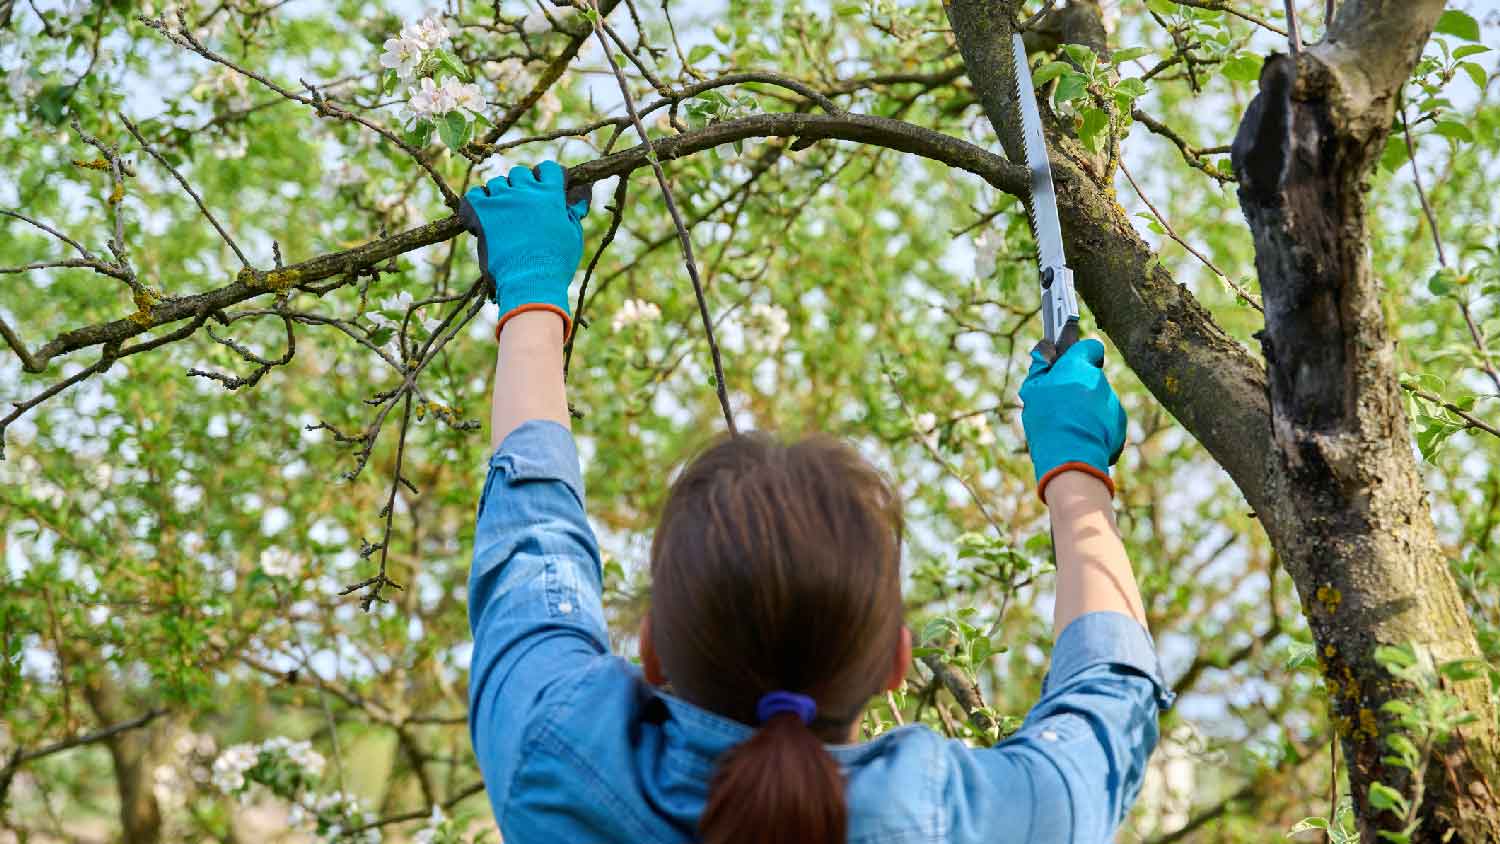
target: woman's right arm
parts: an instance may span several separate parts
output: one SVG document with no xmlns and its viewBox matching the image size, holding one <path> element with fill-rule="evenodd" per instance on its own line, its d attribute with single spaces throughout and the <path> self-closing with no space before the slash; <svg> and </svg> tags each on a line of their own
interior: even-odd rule
<svg viewBox="0 0 1500 844">
<path fill-rule="evenodd" d="M 954 840 L 1022 839 L 1036 844 L 1109 841 L 1137 796 L 1158 736 L 1158 713 L 1172 702 L 1145 621 L 1141 596 L 1113 517 L 1110 470 L 1123 448 L 1126 417 L 1102 370 L 1103 346 L 1085 339 L 1058 356 L 1045 342 L 1032 353 L 1033 364 L 1021 391 L 1023 419 L 1041 497 L 1050 509 L 1057 569 L 1053 654 L 1041 697 L 1015 735 L 989 750 L 958 752 L 961 769 L 954 778 Z"/>
</svg>

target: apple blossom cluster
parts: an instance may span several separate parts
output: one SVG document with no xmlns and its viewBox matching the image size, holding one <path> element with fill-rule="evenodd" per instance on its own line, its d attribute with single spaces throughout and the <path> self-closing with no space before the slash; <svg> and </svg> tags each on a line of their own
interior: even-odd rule
<svg viewBox="0 0 1500 844">
<path fill-rule="evenodd" d="M 405 84 L 408 97 L 403 110 L 405 122 L 436 119 L 457 112 L 478 116 L 486 104 L 477 84 L 461 81 L 459 75 L 467 75 L 455 57 L 443 48 L 451 41 L 452 34 L 447 25 L 434 17 L 427 17 L 420 21 L 404 25 L 398 37 L 386 40 L 379 64 L 393 74 L 396 85 Z M 445 69 L 450 73 L 436 78 L 437 72 Z"/>
<path fill-rule="evenodd" d="M 260 744 L 238 744 L 225 749 L 212 764 L 212 783 L 224 794 L 240 794 L 246 790 L 251 782 L 246 775 L 260 765 L 289 765 L 309 780 L 321 775 L 326 760 L 305 741 L 294 741 L 285 737 L 273 737 Z"/>
<path fill-rule="evenodd" d="M 959 421 L 958 425 L 972 435 L 976 444 L 982 446 L 993 445 L 996 440 L 995 435 L 989 424 L 988 414 L 980 413 L 965 417 Z"/>
<path fill-rule="evenodd" d="M 376 816 L 362 807 L 357 797 L 339 791 L 319 796 L 308 805 L 294 804 L 288 816 L 289 823 L 294 827 L 307 827 L 326 841 L 341 844 L 381 844 L 383 837 L 380 828 L 367 826 L 376 820 Z"/>
<path fill-rule="evenodd" d="M 787 311 L 778 305 L 761 303 L 753 303 L 749 310 L 749 322 L 759 330 L 768 348 L 773 349 L 779 348 L 790 331 L 789 321 Z"/>
<path fill-rule="evenodd" d="M 288 578 L 296 578 L 302 573 L 304 565 L 303 559 L 297 555 L 283 548 L 273 546 L 262 550 L 258 561 L 260 569 L 268 576 Z"/>
<path fill-rule="evenodd" d="M 656 304 L 642 300 L 632 299 L 627 299 L 622 304 L 613 317 L 611 323 L 612 332 L 617 333 L 624 329 L 639 323 L 656 321 L 660 319 L 661 315 L 660 309 Z"/>
</svg>

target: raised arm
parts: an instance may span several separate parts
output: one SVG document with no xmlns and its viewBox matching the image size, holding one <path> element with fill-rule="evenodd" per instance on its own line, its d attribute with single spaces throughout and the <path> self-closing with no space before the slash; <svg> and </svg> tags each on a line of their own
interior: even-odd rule
<svg viewBox="0 0 1500 844">
<path fill-rule="evenodd" d="M 546 695 L 558 683 L 609 651 L 603 614 L 601 569 L 597 542 L 586 520 L 579 458 L 571 434 L 562 377 L 563 345 L 570 323 L 566 292 L 582 252 L 581 220 L 587 203 L 566 206 L 563 169 L 551 161 L 534 168 L 520 167 L 467 193 L 459 214 L 478 237 L 481 262 L 501 310 L 492 411 L 492 456 L 478 511 L 468 595 L 470 626 L 474 641 L 470 667 L 470 729 L 496 818 L 503 818 L 528 729 L 548 712 Z"/>
<path fill-rule="evenodd" d="M 1060 357 L 1045 343 L 1033 352 L 1033 365 L 1022 388 L 1023 420 L 1041 497 L 1050 507 L 1058 573 L 1054 615 L 1055 643 L 1043 693 L 1018 732 L 991 750 L 959 755 L 960 763 L 973 766 L 954 778 L 964 790 L 952 796 L 954 841 L 1023 840 L 1036 844 L 1109 841 L 1137 795 L 1157 736 L 1158 711 L 1171 703 L 1144 620 L 1140 594 L 1113 519 L 1110 470 L 1123 448 L 1126 417 L 1102 370 L 1104 348 L 1094 339 L 1073 343 Z"/>
<path fill-rule="evenodd" d="M 1033 363 L 1021 391 L 1024 425 L 1038 484 L 1038 492 L 1050 509 L 1057 566 L 1057 594 L 1054 611 L 1054 635 L 1059 635 L 1075 619 L 1090 612 L 1111 611 L 1128 615 L 1144 627 L 1146 622 L 1138 587 L 1117 528 L 1111 504 L 1114 487 L 1109 471 L 1124 447 L 1126 417 L 1102 370 L 1104 347 L 1096 339 L 1076 342 L 1058 357 L 1044 341 L 1032 354 Z"/>
</svg>

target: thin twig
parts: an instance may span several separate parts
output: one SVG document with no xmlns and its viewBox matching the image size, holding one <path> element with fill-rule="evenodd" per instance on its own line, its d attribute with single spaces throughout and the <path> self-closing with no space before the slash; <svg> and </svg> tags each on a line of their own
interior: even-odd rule
<svg viewBox="0 0 1500 844">
<path fill-rule="evenodd" d="M 1284 6 L 1287 23 L 1287 35 L 1290 54 L 1294 58 L 1299 54 L 1301 47 L 1301 42 L 1294 0 L 1284 0 Z"/>
<path fill-rule="evenodd" d="M 1262 27 L 1279 35 L 1288 36 L 1287 30 L 1278 27 L 1266 20 L 1251 14 L 1235 9 L 1222 0 L 1177 0 L 1179 5 L 1226 13 Z"/>
<path fill-rule="evenodd" d="M 1136 193 L 1170 237 L 1202 262 L 1212 271 L 1240 298 L 1260 312 L 1264 313 L 1264 308 L 1260 301 L 1233 281 L 1208 258 L 1179 236 L 1169 223 L 1144 194 L 1122 160 L 1118 166 Z"/>
<path fill-rule="evenodd" d="M 685 264 L 693 286 L 713 365 L 716 393 L 731 437 L 738 433 L 728 398 L 720 350 L 716 339 L 702 284 L 692 252 L 691 240 L 648 133 L 638 115 L 626 81 L 619 67 L 614 63 L 609 42 L 603 30 L 603 14 L 599 7 L 599 0 L 592 0 L 595 15 L 594 24 L 595 32 L 603 50 L 606 62 L 612 69 L 626 106 L 663 195 L 666 206 L 677 230 Z"/>
<path fill-rule="evenodd" d="M 584 326 L 583 316 L 587 302 L 587 293 L 591 279 L 604 253 L 615 237 L 624 217 L 629 176 L 622 174 L 618 179 L 611 210 L 612 216 L 610 224 L 600 243 L 590 261 L 579 289 L 574 311 L 575 327 L 565 346 L 564 379 L 568 376 L 575 343 L 578 336 L 578 329 Z"/>
<path fill-rule="evenodd" d="M 1404 106 L 1404 92 L 1397 104 L 1414 184 L 1420 200 L 1420 204 L 1429 226 L 1439 265 L 1446 269 L 1448 265 L 1435 214 L 1422 184 L 1418 166 L 1415 145 Z M 1473 342 L 1479 352 L 1478 357 L 1480 365 L 1500 393 L 1500 373 L 1491 362 L 1485 338 L 1474 320 L 1467 302 L 1455 296 Z"/>
<path fill-rule="evenodd" d="M 1170 127 L 1151 116 L 1138 107 L 1132 107 L 1132 118 L 1143 125 L 1150 131 L 1171 141 L 1179 150 L 1186 163 L 1210 176 L 1222 184 L 1238 181 L 1235 175 L 1221 172 L 1200 157 L 1207 154 L 1221 154 L 1229 152 L 1229 148 L 1224 146 L 1201 148 L 1191 146 L 1183 137 Z"/>
<path fill-rule="evenodd" d="M 208 209 L 199 195 L 175 167 L 171 164 L 147 142 L 134 125 L 124 114 L 120 112 L 119 117 L 129 132 L 149 155 L 169 171 L 182 188 L 188 193 L 203 214 L 238 258 L 245 269 L 252 269 L 251 264 L 234 240 Z"/>
<path fill-rule="evenodd" d="M 1466 428 L 1477 428 L 1500 438 L 1500 429 L 1494 426 L 1436 394 L 1411 384 L 1403 383 L 1402 388 L 1411 393 L 1430 402 L 1440 406 L 1464 420 Z"/>
<path fill-rule="evenodd" d="M 312 96 L 302 96 L 272 81 L 263 75 L 243 67 L 203 45 L 183 22 L 179 12 L 179 28 L 174 31 L 163 18 L 137 16 L 137 20 L 160 33 L 169 40 L 196 53 L 207 60 L 217 63 L 255 81 L 285 98 L 312 107 L 319 115 L 357 123 L 375 132 L 410 156 L 428 175 L 449 207 L 457 209 L 458 198 L 422 152 L 405 141 L 401 136 L 376 122 L 332 104 L 314 92 Z"/>
<path fill-rule="evenodd" d="M 12 210 L 0 209 L 0 214 L 21 220 L 41 230 L 50 234 L 68 244 L 78 251 L 81 256 L 87 259 L 95 258 L 87 249 L 71 238 L 54 228 L 33 218 Z"/>
</svg>

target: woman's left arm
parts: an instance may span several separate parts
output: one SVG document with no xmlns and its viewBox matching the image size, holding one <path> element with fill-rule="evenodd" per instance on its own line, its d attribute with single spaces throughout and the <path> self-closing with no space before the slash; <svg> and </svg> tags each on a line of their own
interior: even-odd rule
<svg viewBox="0 0 1500 844">
<path fill-rule="evenodd" d="M 473 648 L 469 688 L 471 736 L 497 818 L 503 817 L 512 777 L 524 752 L 527 733 L 548 685 L 610 652 L 602 605 L 602 575 L 597 541 L 587 522 L 578 452 L 571 434 L 563 380 L 563 345 L 570 327 L 566 292 L 582 252 L 581 220 L 587 205 L 566 206 L 563 169 L 550 161 L 535 169 L 522 167 L 469 192 L 459 214 L 480 239 L 480 258 L 501 309 L 492 410 L 492 456 L 478 511 L 468 597 Z"/>
</svg>

